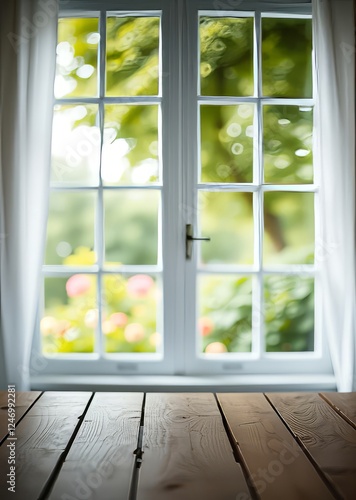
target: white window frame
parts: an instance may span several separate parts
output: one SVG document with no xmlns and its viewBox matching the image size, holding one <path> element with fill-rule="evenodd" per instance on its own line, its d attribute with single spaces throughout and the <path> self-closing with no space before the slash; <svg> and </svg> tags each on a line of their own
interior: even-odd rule
<svg viewBox="0 0 356 500">
<path fill-rule="evenodd" d="M 172 22 L 172 3 L 166 6 L 164 0 L 135 1 L 134 10 L 131 2 L 77 2 L 68 3 L 58 17 L 98 17 L 101 40 L 99 44 L 98 65 L 98 98 L 69 98 L 55 99 L 54 104 L 94 103 L 99 105 L 100 128 L 102 134 L 104 105 L 108 103 L 155 104 L 159 106 L 159 121 L 174 123 L 178 105 L 168 106 L 164 102 L 173 101 L 174 87 L 179 80 L 179 68 L 173 63 L 176 59 L 174 51 L 178 45 L 174 38 L 178 33 L 169 33 Z M 99 263 L 91 267 L 62 266 L 44 265 L 43 270 L 44 277 L 67 277 L 78 273 L 95 274 L 98 278 L 97 301 L 100 305 L 102 294 L 101 278 L 105 274 L 119 274 L 124 276 L 139 273 L 155 274 L 162 277 L 164 294 L 163 302 L 165 311 L 159 314 L 158 323 L 163 322 L 163 330 L 172 333 L 164 338 L 164 356 L 160 353 L 134 354 L 128 353 L 108 354 L 104 353 L 104 339 L 97 327 L 95 341 L 97 352 L 88 354 L 84 353 L 75 353 L 45 356 L 41 353 L 40 338 L 36 338 L 36 354 L 44 367 L 42 373 L 72 374 L 174 374 L 174 348 L 171 344 L 175 334 L 172 330 L 177 282 L 174 261 L 179 246 L 175 243 L 173 253 L 164 240 L 158 249 L 159 257 L 156 266 L 121 266 L 116 268 L 105 269 L 104 261 L 103 214 L 103 190 L 116 189 L 160 190 L 162 196 L 159 217 L 159 225 L 162 225 L 162 233 L 167 234 L 170 241 L 177 237 L 172 219 L 178 212 L 178 193 L 176 189 L 178 168 L 166 169 L 163 176 L 164 191 L 162 185 L 148 186 L 103 186 L 99 177 L 99 187 L 75 186 L 71 187 L 52 184 L 51 190 L 74 191 L 81 190 L 98 192 L 96 213 L 95 246 Z M 120 16 L 154 16 L 161 17 L 161 47 L 163 38 L 167 40 L 164 53 L 160 54 L 160 74 L 169 75 L 168 78 L 160 78 L 160 86 L 158 96 L 120 97 L 105 97 L 105 67 L 106 21 L 107 13 Z M 160 127 L 160 141 L 162 146 L 161 159 L 163 165 L 173 161 L 178 163 L 178 143 L 172 139 L 172 129 Z M 163 273 L 162 261 L 166 263 L 164 268 L 172 270 Z M 101 312 L 99 307 L 99 325 L 101 322 Z M 163 103 L 162 95 L 166 96 Z"/>
<path fill-rule="evenodd" d="M 163 46 L 162 57 L 162 93 L 157 97 L 130 98 L 131 102 L 160 103 L 163 125 L 161 133 L 164 190 L 162 190 L 162 230 L 165 237 L 162 243 L 164 269 L 163 277 L 164 299 L 164 357 L 160 360 L 158 355 L 104 354 L 101 337 L 101 354 L 75 354 L 46 357 L 41 353 L 39 333 L 35 337 L 35 353 L 43 367 L 41 374 L 56 374 L 160 375 L 233 374 L 312 374 L 332 375 L 332 369 L 326 339 L 322 339 L 321 313 L 316 320 L 315 351 L 300 353 L 263 353 L 261 348 L 263 341 L 262 334 L 257 338 L 254 324 L 254 353 L 231 353 L 206 357 L 196 352 L 196 311 L 194 306 L 196 294 L 195 281 L 197 266 L 194 249 L 191 261 L 185 260 L 185 224 L 192 223 L 197 229 L 197 212 L 192 209 L 193 216 L 189 221 L 181 207 L 197 207 L 196 187 L 199 144 L 197 102 L 212 103 L 255 102 L 260 117 L 263 103 L 313 105 L 315 100 L 277 99 L 261 98 L 261 78 L 255 88 L 255 98 L 197 98 L 198 74 L 197 70 L 198 52 L 198 12 L 221 16 L 255 14 L 255 34 L 257 42 L 254 57 L 254 72 L 261 67 L 259 40 L 261 12 L 275 16 L 311 17 L 311 4 L 283 1 L 284 5 L 262 1 L 256 2 L 244 0 L 190 0 L 184 3 L 185 11 L 179 11 L 180 2 L 158 0 L 106 1 L 90 0 L 76 0 L 65 3 L 59 17 L 91 17 L 100 14 L 99 21 L 104 47 L 100 49 L 98 72 L 104 75 L 105 54 L 106 10 L 123 15 L 146 15 L 162 13 L 161 29 Z M 315 164 L 314 185 L 277 188 L 270 185 L 262 186 L 262 169 L 260 164 L 254 175 L 254 182 L 248 185 L 216 186 L 217 189 L 254 192 L 254 205 L 263 192 L 274 190 L 308 192 L 318 193 L 318 168 Z M 94 266 L 89 269 L 57 266 L 44 266 L 44 276 L 70 275 L 79 272 L 102 274 L 101 266 Z M 280 274 L 304 274 L 318 277 L 318 264 L 314 266 L 294 266 L 290 269 L 269 269 Z M 260 283 L 262 279 L 261 258 L 259 264 L 253 269 L 235 265 L 222 271 L 257 275 Z M 98 102 L 102 111 L 105 79 L 99 78 L 102 82 L 98 99 L 70 99 L 74 102 Z M 262 123 L 259 119 L 258 142 L 259 158 L 262 163 Z M 139 267 L 138 272 L 163 271 L 159 266 Z M 255 306 L 262 311 L 262 295 L 257 293 Z M 263 223 L 260 217 L 254 229 L 262 235 Z M 315 292 L 315 304 L 321 297 L 317 278 Z M 120 267 L 120 272 L 135 272 L 134 266 Z M 111 102 L 126 102 L 128 98 L 104 98 Z M 181 73 L 182 60 L 191 71 Z M 99 240 L 95 243 L 102 252 L 103 242 Z M 103 218 L 101 199 L 98 215 Z M 188 34 L 181 30 L 184 21 Z M 57 103 L 67 103 L 67 98 Z M 102 253 L 98 260 L 104 262 Z M 316 241 L 318 237 L 318 229 L 316 225 Z"/>
<path fill-rule="evenodd" d="M 287 99 L 262 97 L 261 21 L 261 17 L 302 18 L 311 18 L 311 4 L 292 5 L 266 2 L 247 2 L 235 1 L 217 2 L 206 0 L 193 0 L 188 3 L 186 17 L 187 21 L 189 46 L 183 48 L 183 58 L 191 70 L 183 84 L 183 91 L 188 103 L 184 120 L 185 139 L 188 144 L 184 164 L 190 165 L 190 169 L 186 169 L 185 196 L 184 206 L 192 207 L 192 218 L 186 222 L 191 223 L 199 234 L 198 221 L 199 203 L 197 199 L 198 189 L 221 192 L 252 192 L 254 197 L 254 209 L 262 206 L 260 199 L 265 192 L 274 191 L 309 192 L 315 194 L 315 241 L 321 241 L 318 192 L 319 188 L 319 167 L 314 159 L 314 183 L 306 185 L 281 185 L 263 184 L 263 130 L 262 107 L 269 104 L 296 105 L 314 107 L 316 101 L 315 74 L 313 74 L 313 99 Z M 200 183 L 198 175 L 200 146 L 199 141 L 199 112 L 197 108 L 201 104 L 236 104 L 245 103 L 255 103 L 257 110 L 257 124 L 258 164 L 254 163 L 254 178 L 251 184 L 219 184 L 212 186 L 207 183 Z M 203 15 L 225 17 L 236 15 L 240 17 L 255 17 L 254 74 L 258 76 L 254 83 L 254 97 L 212 97 L 200 96 L 200 85 L 197 67 L 199 42 L 196 27 L 198 23 L 198 14 Z M 197 318 L 193 300 L 188 300 L 186 310 L 186 327 L 187 373 L 233 373 L 237 374 L 290 373 L 306 373 L 332 373 L 327 342 L 322 336 L 322 318 L 320 305 L 316 308 L 314 340 L 315 348 L 313 352 L 273 353 L 264 353 L 264 332 L 258 323 L 264 324 L 259 315 L 253 314 L 253 353 L 232 353 L 211 355 L 207 356 L 198 352 L 198 344 L 189 332 L 193 331 Z M 204 272 L 198 265 L 196 255 L 187 263 L 186 274 L 186 296 L 193 290 L 193 296 L 197 297 L 196 282 L 194 278 L 198 274 L 222 274 L 234 273 L 242 275 L 257 275 L 258 283 L 253 304 L 254 311 L 263 311 L 262 282 L 263 274 L 298 275 L 315 277 L 315 304 L 321 304 L 321 296 L 318 261 L 313 265 L 267 266 L 263 271 L 262 258 L 263 226 L 263 210 L 256 209 L 254 213 L 255 241 L 260 242 L 254 266 L 204 266 Z M 210 7 L 226 3 L 226 10 L 213 11 Z M 314 124 L 313 136 L 314 144 L 317 144 L 317 131 Z M 228 9 L 233 3 L 238 5 L 236 10 Z M 195 251 L 200 246 L 195 245 Z"/>
</svg>

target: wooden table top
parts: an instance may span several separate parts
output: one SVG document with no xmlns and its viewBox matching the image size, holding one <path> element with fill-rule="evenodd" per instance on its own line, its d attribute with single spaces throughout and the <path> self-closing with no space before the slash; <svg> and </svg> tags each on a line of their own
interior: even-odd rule
<svg viewBox="0 0 356 500">
<path fill-rule="evenodd" d="M 8 392 L 0 392 L 0 499 L 103 500 L 234 500 L 260 499 L 267 500 L 301 500 L 356 499 L 356 394 L 324 393 L 220 393 L 140 393 L 38 392 L 16 393 L 8 398 Z M 15 493 L 9 491 L 14 483 Z"/>
</svg>

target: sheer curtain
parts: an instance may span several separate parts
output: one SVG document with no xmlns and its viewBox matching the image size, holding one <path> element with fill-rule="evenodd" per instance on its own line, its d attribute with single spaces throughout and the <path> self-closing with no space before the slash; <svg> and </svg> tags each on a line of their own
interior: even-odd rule
<svg viewBox="0 0 356 500">
<path fill-rule="evenodd" d="M 339 391 L 347 391 L 356 390 L 355 371 L 356 322 L 355 315 L 355 170 L 355 70 L 354 9 L 352 0 L 313 0 L 314 30 L 317 71 L 318 104 L 316 110 L 316 125 L 320 130 L 319 158 L 321 166 L 322 239 L 317 249 L 316 258 L 320 264 L 322 272 L 322 291 L 325 305 L 323 330 L 329 341 L 330 351 Z"/>
<path fill-rule="evenodd" d="M 56 0 L 2 0 L 0 6 L 0 53 L 1 57 L 0 80 L 0 231 L 1 243 L 0 310 L 0 353 L 2 357 L 1 384 L 3 388 L 8 384 L 15 384 L 18 390 L 29 389 L 29 362 L 40 284 L 39 280 L 44 246 L 49 178 L 53 83 L 55 68 L 56 29 L 58 5 Z"/>
</svg>

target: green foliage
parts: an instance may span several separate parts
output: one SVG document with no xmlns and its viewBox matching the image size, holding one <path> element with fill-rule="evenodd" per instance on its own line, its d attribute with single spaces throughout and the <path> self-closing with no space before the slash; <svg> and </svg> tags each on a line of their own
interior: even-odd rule
<svg viewBox="0 0 356 500">
<path fill-rule="evenodd" d="M 199 292 L 200 302 L 200 319 L 198 323 L 200 333 L 202 337 L 202 347 L 203 351 L 209 350 L 209 345 L 223 344 L 229 352 L 250 352 L 252 335 L 251 333 L 252 323 L 252 284 L 251 279 L 245 277 L 215 276 L 210 276 L 200 277 L 200 288 Z"/>
<path fill-rule="evenodd" d="M 117 192 L 106 192 L 104 197 L 105 209 L 105 238 L 106 262 L 127 265 L 153 265 L 157 264 L 158 254 L 158 215 L 159 193 L 153 191 L 145 192 L 132 190 L 128 192 L 123 191 Z M 124 210 L 120 209 L 125 206 Z"/>
<path fill-rule="evenodd" d="M 213 18 L 201 17 L 200 22 L 200 43 L 201 61 L 200 70 L 202 95 L 219 96 L 247 96 L 253 94 L 253 18 Z"/>
<path fill-rule="evenodd" d="M 314 350 L 314 284 L 313 279 L 295 276 L 266 276 L 265 281 L 264 297 L 265 303 L 265 308 L 264 312 L 266 329 L 266 348 L 267 352 L 310 351 Z"/>
<path fill-rule="evenodd" d="M 300 183 L 307 184 L 313 182 L 313 157 L 312 153 L 313 137 L 313 112 L 312 108 L 306 108 L 295 106 L 264 106 L 264 170 L 265 182 L 269 183 L 286 184 L 296 184 Z"/>
<path fill-rule="evenodd" d="M 303 98 L 312 98 L 312 67 L 311 63 L 312 53 L 312 23 L 311 19 L 284 19 L 264 18 L 262 21 L 262 61 L 263 83 L 263 95 L 272 97 Z"/>
<path fill-rule="evenodd" d="M 147 17 L 136 18 L 132 17 L 109 17 L 107 24 L 107 96 L 119 96 L 156 95 L 158 91 L 159 39 L 159 18 Z"/>
<path fill-rule="evenodd" d="M 264 324 L 266 348 L 266 352 L 289 352 L 312 351 L 314 347 L 314 284 L 313 279 L 291 275 L 285 276 L 264 276 L 264 299 L 262 309 L 254 311 L 254 321 L 257 325 Z M 224 276 L 207 276 L 200 279 L 200 314 L 199 327 L 202 338 L 202 348 L 204 352 L 213 343 L 213 352 L 219 352 L 219 344 L 223 344 L 228 352 L 250 352 L 252 337 L 252 282 L 250 278 L 240 276 L 236 277 Z"/>
<path fill-rule="evenodd" d="M 65 97 L 91 97 L 96 95 L 97 91 L 97 68 L 98 38 L 93 37 L 91 42 L 90 35 L 98 33 L 98 18 L 68 18 L 66 19 L 60 19 L 58 30 L 57 67 L 57 77 L 60 76 L 67 84 Z M 88 72 L 83 74 L 81 70 L 86 64 Z"/>
<path fill-rule="evenodd" d="M 255 107 L 249 103 L 236 106 L 230 105 L 221 106 L 215 105 L 201 105 L 200 110 L 201 134 L 201 151 L 202 171 L 201 176 L 203 182 L 232 182 L 253 182 L 253 170 L 254 154 L 253 150 L 254 120 Z"/>
<path fill-rule="evenodd" d="M 125 170 L 117 179 L 111 180 L 105 178 L 105 171 L 103 176 L 104 184 L 146 184 L 158 181 L 158 106 L 154 105 L 116 105 L 105 105 L 105 114 L 104 135 L 106 148 L 108 144 L 115 146 L 116 141 L 124 141 L 126 145 L 127 151 L 124 155 L 124 160 L 119 157 L 116 159 L 109 158 L 110 165 L 104 165 L 109 169 L 120 168 L 124 161 Z M 113 161 L 117 165 L 112 165 Z"/>
</svg>

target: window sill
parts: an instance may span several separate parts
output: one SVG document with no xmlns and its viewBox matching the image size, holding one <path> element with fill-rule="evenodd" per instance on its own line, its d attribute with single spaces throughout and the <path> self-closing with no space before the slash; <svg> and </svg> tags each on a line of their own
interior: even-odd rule
<svg viewBox="0 0 356 500">
<path fill-rule="evenodd" d="M 177 375 L 173 376 L 154 375 L 107 376 L 77 375 L 73 376 L 59 375 L 35 376 L 31 377 L 31 390 L 62 390 L 85 391 L 119 391 L 136 392 L 140 391 L 151 392 L 256 392 L 311 391 L 315 392 L 322 391 L 336 391 L 336 384 L 334 375 L 289 375 L 251 375 L 187 376 Z"/>
</svg>

